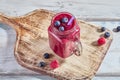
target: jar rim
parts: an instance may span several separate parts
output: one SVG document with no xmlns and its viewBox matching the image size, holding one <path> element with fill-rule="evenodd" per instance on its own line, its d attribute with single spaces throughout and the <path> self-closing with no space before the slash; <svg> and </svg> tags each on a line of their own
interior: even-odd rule
<svg viewBox="0 0 120 80">
<path fill-rule="evenodd" d="M 64 35 L 69 34 L 69 33 L 74 31 L 76 28 L 76 20 L 75 16 L 72 15 L 71 13 L 67 12 L 60 12 L 58 13 L 54 16 L 53 17 L 51 23 L 51 28 L 52 26 L 53 27 L 53 29 L 53 31 L 60 35 Z M 72 24 L 75 26 L 70 29 L 65 31 L 59 31 L 55 26 L 54 28 L 53 26 L 55 25 L 53 24 L 56 17 L 62 14 L 65 14 L 70 16 L 73 17 L 74 17 L 74 23 Z"/>
</svg>

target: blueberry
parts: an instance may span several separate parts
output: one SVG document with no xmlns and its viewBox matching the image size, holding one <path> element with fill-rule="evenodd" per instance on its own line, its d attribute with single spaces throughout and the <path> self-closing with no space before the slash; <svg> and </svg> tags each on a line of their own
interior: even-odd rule
<svg viewBox="0 0 120 80">
<path fill-rule="evenodd" d="M 107 29 L 105 27 L 101 27 L 101 31 L 103 32 Z"/>
<path fill-rule="evenodd" d="M 119 32 L 120 30 L 120 26 L 117 27 L 117 32 Z"/>
<path fill-rule="evenodd" d="M 59 31 L 64 31 L 64 27 L 62 26 L 60 26 L 59 29 Z"/>
<path fill-rule="evenodd" d="M 69 22 L 68 21 L 68 19 L 69 18 L 66 17 L 62 18 L 62 22 L 65 23 Z"/>
<path fill-rule="evenodd" d="M 60 21 L 55 21 L 54 26 L 58 26 L 56 27 L 60 26 L 61 22 L 60 24 Z"/>
<path fill-rule="evenodd" d="M 46 53 L 44 55 L 45 60 L 46 59 L 50 58 L 50 54 Z"/>
<path fill-rule="evenodd" d="M 45 67 L 46 65 L 46 63 L 44 62 L 40 62 L 39 65 L 41 67 Z"/>
<path fill-rule="evenodd" d="M 106 38 L 110 37 L 110 33 L 109 32 L 105 32 L 104 37 Z"/>
</svg>

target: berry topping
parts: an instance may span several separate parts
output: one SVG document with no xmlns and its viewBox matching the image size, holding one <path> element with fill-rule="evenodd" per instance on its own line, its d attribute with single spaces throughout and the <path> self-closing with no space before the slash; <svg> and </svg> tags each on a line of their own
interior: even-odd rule
<svg viewBox="0 0 120 80">
<path fill-rule="evenodd" d="M 104 37 L 100 37 L 102 38 L 99 38 L 97 42 L 98 42 L 98 45 L 102 45 L 105 44 L 106 41 Z"/>
<path fill-rule="evenodd" d="M 120 26 L 117 27 L 117 32 L 119 32 L 120 30 Z"/>
<path fill-rule="evenodd" d="M 101 27 L 101 31 L 103 32 L 107 29 L 105 27 Z"/>
<path fill-rule="evenodd" d="M 50 58 L 50 54 L 46 53 L 43 55 L 45 59 L 46 59 Z"/>
<path fill-rule="evenodd" d="M 64 31 L 64 27 L 62 26 L 60 26 L 59 29 L 59 31 Z"/>
<path fill-rule="evenodd" d="M 60 21 L 55 21 L 54 26 L 58 26 L 56 27 L 60 26 L 61 22 L 60 24 Z"/>
<path fill-rule="evenodd" d="M 46 63 L 44 62 L 40 62 L 39 65 L 41 67 L 45 67 L 46 65 Z"/>
<path fill-rule="evenodd" d="M 62 18 L 62 22 L 65 23 L 69 22 L 68 21 L 68 19 L 69 18 L 66 17 Z"/>
<path fill-rule="evenodd" d="M 53 60 L 52 62 L 51 60 L 50 67 L 51 69 L 55 69 L 55 68 L 59 67 L 59 64 L 57 60 Z"/>
<path fill-rule="evenodd" d="M 110 33 L 109 32 L 105 32 L 104 37 L 106 38 L 110 37 Z"/>
</svg>

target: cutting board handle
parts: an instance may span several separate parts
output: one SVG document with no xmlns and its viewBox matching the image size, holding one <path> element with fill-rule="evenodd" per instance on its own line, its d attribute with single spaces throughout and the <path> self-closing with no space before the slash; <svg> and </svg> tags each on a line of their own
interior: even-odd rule
<svg viewBox="0 0 120 80">
<path fill-rule="evenodd" d="M 14 19 L 14 17 L 10 17 L 5 15 L 1 13 L 0 14 L 0 22 L 8 25 L 14 29 L 16 29 L 14 30 L 18 33 L 19 32 L 19 28 L 18 24 Z"/>
</svg>

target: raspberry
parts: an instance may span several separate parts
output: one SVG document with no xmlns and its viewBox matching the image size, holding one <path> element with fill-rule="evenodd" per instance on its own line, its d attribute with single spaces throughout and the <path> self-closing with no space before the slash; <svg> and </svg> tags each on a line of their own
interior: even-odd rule
<svg viewBox="0 0 120 80">
<path fill-rule="evenodd" d="M 106 43 L 106 41 L 104 37 L 100 37 L 102 38 L 99 38 L 97 42 L 98 42 L 98 45 L 102 45 Z"/>
<path fill-rule="evenodd" d="M 55 68 L 59 67 L 59 64 L 57 60 L 53 60 L 52 62 L 51 60 L 50 67 L 51 69 L 55 69 Z"/>
</svg>

